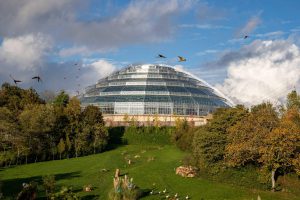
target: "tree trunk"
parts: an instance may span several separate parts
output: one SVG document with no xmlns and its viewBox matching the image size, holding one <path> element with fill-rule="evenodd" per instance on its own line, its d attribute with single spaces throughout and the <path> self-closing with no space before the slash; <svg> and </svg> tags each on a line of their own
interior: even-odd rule
<svg viewBox="0 0 300 200">
<path fill-rule="evenodd" d="M 25 158 L 25 162 L 27 165 L 28 161 L 28 156 L 26 154 Z"/>
<path fill-rule="evenodd" d="M 60 154 L 60 161 L 61 159 L 61 152 Z"/>
<path fill-rule="evenodd" d="M 96 152 L 96 148 L 95 141 L 93 145 L 94 149 L 93 148 L 94 151 L 94 155 Z"/>
<path fill-rule="evenodd" d="M 275 180 L 275 174 L 276 170 L 273 169 L 271 172 L 271 176 L 272 186 L 272 191 L 275 192 L 276 183 Z"/>
</svg>

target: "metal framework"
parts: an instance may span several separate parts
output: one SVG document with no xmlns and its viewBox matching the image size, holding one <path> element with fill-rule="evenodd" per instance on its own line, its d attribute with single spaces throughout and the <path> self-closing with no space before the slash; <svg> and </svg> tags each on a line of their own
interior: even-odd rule
<svg viewBox="0 0 300 200">
<path fill-rule="evenodd" d="M 191 115 L 204 116 L 212 112 L 219 107 L 229 107 L 231 104 L 226 98 L 220 97 L 214 89 L 210 87 L 204 82 L 196 78 L 189 74 L 176 69 L 170 66 L 161 64 L 144 64 L 142 65 L 131 65 L 100 80 L 94 85 L 87 87 L 85 93 L 81 99 L 82 106 L 95 105 L 99 107 L 103 114 L 109 114 L 150 115 L 154 114 L 165 115 Z"/>
</svg>

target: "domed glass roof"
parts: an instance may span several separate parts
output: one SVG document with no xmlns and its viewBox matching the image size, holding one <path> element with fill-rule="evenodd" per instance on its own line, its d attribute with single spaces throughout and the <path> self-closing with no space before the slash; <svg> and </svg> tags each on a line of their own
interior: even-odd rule
<svg viewBox="0 0 300 200">
<path fill-rule="evenodd" d="M 189 73 L 179 70 L 167 65 L 158 64 L 152 65 L 149 64 L 145 65 L 131 65 L 100 80 L 94 85 L 87 87 L 85 93 L 81 99 L 82 106 L 86 106 L 91 104 L 99 107 L 104 114 L 122 114 L 137 115 L 157 114 L 168 115 L 172 114 L 177 115 L 195 115 L 202 116 L 206 115 L 219 107 L 227 107 L 231 105 L 227 99 L 222 97 L 217 91 L 210 87 L 205 82 L 198 79 Z"/>
</svg>

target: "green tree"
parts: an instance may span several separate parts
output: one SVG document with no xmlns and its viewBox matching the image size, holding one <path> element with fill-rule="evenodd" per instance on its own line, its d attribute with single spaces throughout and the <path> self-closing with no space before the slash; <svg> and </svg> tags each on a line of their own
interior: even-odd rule
<svg viewBox="0 0 300 200">
<path fill-rule="evenodd" d="M 69 139 L 73 142 L 75 151 L 75 155 L 77 158 L 80 152 L 83 148 L 83 146 L 85 143 L 86 142 L 81 140 L 85 140 L 82 133 L 81 112 L 80 102 L 76 97 L 72 97 L 74 98 L 71 98 L 65 109 L 65 112 L 69 123 L 68 124 L 67 130 Z"/>
<path fill-rule="evenodd" d="M 208 124 L 202 127 L 198 128 L 194 135 L 192 146 L 193 152 L 193 156 L 196 161 L 200 167 L 217 166 L 216 164 L 222 164 L 224 160 L 225 152 L 225 148 L 228 143 L 227 139 L 228 135 L 227 130 L 249 114 L 248 113 L 247 109 L 242 106 L 238 106 L 233 108 L 220 108 L 216 110 L 213 114 L 213 118 L 209 122 Z"/>
<path fill-rule="evenodd" d="M 66 91 L 61 91 L 54 99 L 53 104 L 58 106 L 62 106 L 65 107 L 69 102 L 69 95 L 64 92 Z"/>
<path fill-rule="evenodd" d="M 54 195 L 55 189 L 55 179 L 54 175 L 47 175 L 42 177 L 43 182 L 43 186 L 45 190 L 47 199 L 51 199 L 51 196 Z"/>
<path fill-rule="evenodd" d="M 296 91 L 297 90 L 293 90 L 292 92 L 288 94 L 287 99 L 287 109 L 290 109 L 294 107 L 298 109 L 299 111 L 300 109 L 300 98 Z"/>
<path fill-rule="evenodd" d="M 53 106 L 49 105 L 39 104 L 41 105 L 33 105 L 27 106 L 24 110 L 19 116 L 19 121 L 21 125 L 22 130 L 28 146 L 31 147 L 31 152 L 35 157 L 35 161 L 37 161 L 39 155 L 45 154 L 52 146 L 50 142 L 51 135 L 53 134 L 53 128 L 55 124 L 55 117 L 53 109 Z"/>
<path fill-rule="evenodd" d="M 60 141 L 57 146 L 57 150 L 60 156 L 60 160 L 61 160 L 61 156 L 64 151 L 65 153 L 65 143 L 62 137 L 60 140 Z"/>
<path fill-rule="evenodd" d="M 88 146 L 92 146 L 93 151 L 94 155 L 97 152 L 101 151 L 105 146 L 107 142 L 108 136 L 108 134 L 104 124 L 103 116 L 98 107 L 94 106 L 87 106 L 84 110 L 82 114 L 82 119 L 83 125 L 82 123 L 83 129 L 83 133 L 87 143 L 86 144 L 86 151 L 88 151 Z"/>
</svg>

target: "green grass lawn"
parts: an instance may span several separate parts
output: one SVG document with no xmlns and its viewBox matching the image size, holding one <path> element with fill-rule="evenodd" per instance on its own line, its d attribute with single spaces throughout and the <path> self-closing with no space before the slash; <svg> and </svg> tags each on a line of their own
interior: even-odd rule
<svg viewBox="0 0 300 200">
<path fill-rule="evenodd" d="M 166 189 L 172 195 L 178 193 L 182 200 L 188 194 L 193 200 L 226 199 L 247 200 L 256 199 L 258 194 L 261 196 L 262 200 L 285 199 L 300 199 L 293 192 L 279 192 L 275 193 L 223 183 L 219 183 L 199 178 L 185 178 L 175 175 L 174 169 L 181 164 L 181 160 L 185 154 L 172 145 L 161 146 L 153 145 L 126 145 L 100 154 L 58 161 L 51 161 L 25 165 L 13 167 L 8 169 L 0 169 L 0 176 L 3 183 L 2 190 L 6 199 L 14 198 L 20 189 L 23 182 L 28 182 L 34 180 L 40 183 L 42 176 L 49 174 L 55 175 L 58 187 L 62 185 L 71 186 L 84 199 L 108 199 L 107 196 L 113 186 L 112 181 L 114 174 L 116 168 L 121 168 L 121 174 L 128 174 L 141 189 L 150 191 L 155 187 L 157 192 Z M 82 192 L 83 185 L 92 184 L 96 189 L 91 192 Z M 153 195 L 149 195 L 142 198 L 146 200 L 155 199 L 165 199 L 165 196 Z M 130 158 L 133 162 L 129 167 L 124 157 Z M 105 173 L 100 170 L 105 168 L 111 170 Z M 138 154 L 141 158 L 133 158 Z M 43 191 L 38 196 L 44 196 Z M 151 157 L 155 159 L 151 161 Z"/>
</svg>

